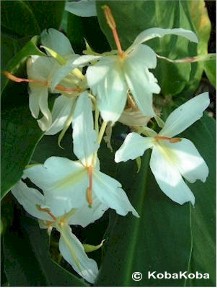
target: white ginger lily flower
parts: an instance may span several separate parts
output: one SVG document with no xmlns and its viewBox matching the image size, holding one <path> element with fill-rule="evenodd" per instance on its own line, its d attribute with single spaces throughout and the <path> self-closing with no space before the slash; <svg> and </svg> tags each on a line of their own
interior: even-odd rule
<svg viewBox="0 0 217 288">
<path fill-rule="evenodd" d="M 208 167 L 192 142 L 184 138 L 172 138 L 183 131 L 196 121 L 202 117 L 204 111 L 210 103 L 208 93 L 202 93 L 179 107 L 172 112 L 167 119 L 163 128 L 158 134 L 152 130 L 152 137 L 143 137 L 136 133 L 129 133 L 123 144 L 116 153 L 115 158 L 115 162 L 125 161 L 136 158 L 144 154 L 147 149 L 151 148 L 152 152 L 150 162 L 150 168 L 161 190 L 170 198 L 177 203 L 182 204 L 189 201 L 193 204 L 195 203 L 195 197 L 184 181 L 182 177 L 192 183 L 199 179 L 204 182 L 208 175 Z"/>
<path fill-rule="evenodd" d="M 69 225 L 73 224 L 86 226 L 90 223 L 95 221 L 95 214 L 91 214 L 88 212 L 87 216 L 86 214 L 87 210 L 82 208 L 77 210 L 73 209 L 68 213 L 61 215 L 55 215 L 56 208 L 59 204 L 58 200 L 55 202 L 53 202 L 53 206 L 47 206 L 45 198 L 39 191 L 33 188 L 29 188 L 21 179 L 12 189 L 12 193 L 18 201 L 30 215 L 36 217 L 39 221 L 41 228 L 47 228 L 49 232 L 54 228 L 59 231 L 60 235 L 59 245 L 59 249 L 63 257 L 72 267 L 77 273 L 87 281 L 93 284 L 98 274 L 98 268 L 96 262 L 92 259 L 88 258 L 86 254 L 83 246 L 76 236 L 72 233 Z M 93 210 L 95 210 L 95 206 L 93 206 Z M 98 202 L 97 205 L 101 205 Z M 79 214 L 76 216 L 77 212 Z"/>
<path fill-rule="evenodd" d="M 38 123 L 41 129 L 46 132 L 47 135 L 53 135 L 65 128 L 67 129 L 72 120 L 72 114 L 74 107 L 76 96 L 77 96 L 87 89 L 87 85 L 86 80 L 81 71 L 72 64 L 78 57 L 74 52 L 68 39 L 64 34 L 54 29 L 49 29 L 48 31 L 44 30 L 41 35 L 41 42 L 48 55 L 53 57 L 31 56 L 27 63 L 27 72 L 29 80 L 30 93 L 30 109 L 33 117 L 38 118 L 40 110 L 44 116 L 38 121 Z M 48 106 L 48 92 L 62 94 L 55 100 L 52 112 L 50 110 Z"/>
<path fill-rule="evenodd" d="M 93 92 L 97 97 L 98 105 L 102 118 L 106 121 L 116 122 L 124 109 L 126 103 L 128 90 L 130 90 L 137 105 L 144 115 L 150 117 L 156 116 L 152 106 L 153 100 L 153 93 L 159 94 L 160 88 L 155 77 L 149 70 L 155 68 L 157 63 L 157 55 L 149 46 L 141 44 L 153 38 L 172 34 L 184 37 L 193 42 L 198 42 L 196 35 L 191 31 L 180 28 L 172 29 L 153 28 L 145 30 L 138 35 L 131 46 L 125 51 L 122 50 L 116 29 L 116 25 L 111 13 L 109 7 L 105 5 L 105 14 L 109 25 L 112 30 L 118 50 L 116 55 L 106 55 L 100 58 L 96 64 L 88 67 L 87 72 L 87 77 L 88 83 Z"/>
<path fill-rule="evenodd" d="M 115 209 L 118 214 L 125 215 L 129 212 L 133 212 L 133 215 L 138 216 L 137 213 L 130 203 L 126 195 L 119 182 L 107 175 L 103 173 L 99 170 L 99 162 L 97 158 L 97 152 L 99 145 L 97 142 L 97 133 L 93 128 L 92 105 L 87 93 L 83 93 L 78 99 L 74 113 L 73 126 L 74 152 L 80 161 L 72 161 L 68 159 L 59 157 L 51 157 L 45 161 L 44 165 L 35 165 L 25 170 L 24 173 L 25 177 L 29 177 L 31 181 L 43 190 L 47 204 L 50 205 L 58 199 L 59 203 L 58 209 L 65 207 L 66 211 L 86 205 L 92 206 L 96 198 L 107 207 Z M 64 211 L 58 211 L 60 214 Z"/>
</svg>

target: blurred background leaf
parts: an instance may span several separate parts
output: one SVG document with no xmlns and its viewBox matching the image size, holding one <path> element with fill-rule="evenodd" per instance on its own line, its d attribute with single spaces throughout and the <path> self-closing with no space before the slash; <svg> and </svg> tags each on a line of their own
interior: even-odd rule
<svg viewBox="0 0 217 288">
<path fill-rule="evenodd" d="M 24 169 L 30 160 L 36 145 L 42 135 L 42 132 L 39 128 L 35 119 L 31 115 L 28 107 L 22 106 L 4 111 L 2 113 L 2 171 L 1 175 L 2 179 L 1 184 L 1 196 L 2 198 L 21 177 Z"/>
</svg>

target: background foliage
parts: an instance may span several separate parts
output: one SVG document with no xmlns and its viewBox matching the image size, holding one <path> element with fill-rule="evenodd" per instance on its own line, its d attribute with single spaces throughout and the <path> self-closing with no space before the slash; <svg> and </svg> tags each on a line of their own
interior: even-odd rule
<svg viewBox="0 0 217 288">
<path fill-rule="evenodd" d="M 114 155 L 104 145 L 100 151 L 103 171 L 120 180 L 132 203 L 140 215 L 139 221 L 131 216 L 121 217 L 110 211 L 94 224 L 84 229 L 73 227 L 73 231 L 85 243 L 98 244 L 103 238 L 107 240 L 102 250 L 90 253 L 101 267 L 96 286 L 215 286 L 215 124 L 214 119 L 207 114 L 182 135 L 193 141 L 209 166 L 210 174 L 205 184 L 198 182 L 190 186 L 196 197 L 195 208 L 188 204 L 181 206 L 168 199 L 159 189 L 148 166 L 149 154 L 143 157 L 139 174 L 134 160 L 114 166 Z M 69 38 L 76 52 L 82 53 L 85 38 L 93 49 L 100 53 L 115 48 L 111 32 L 106 23 L 101 8 L 102 4 L 109 4 L 115 17 L 123 48 L 127 48 L 140 31 L 152 27 L 172 28 L 181 27 L 195 31 L 200 39 L 198 46 L 179 37 L 171 36 L 153 40 L 148 43 L 158 54 L 174 59 L 178 59 L 191 56 L 207 54 L 211 27 L 209 18 L 203 0 L 193 1 L 97 1 L 98 17 L 82 18 L 64 11 L 65 1 L 2 1 L 2 71 L 6 70 L 25 78 L 25 62 L 29 55 L 41 55 L 38 45 L 39 41 L 38 36 L 42 30 L 51 27 L 64 31 Z M 39 229 L 38 224 L 25 213 L 9 193 L 12 186 L 19 180 L 26 165 L 30 162 L 43 162 L 48 156 L 55 155 L 72 158 L 71 149 L 71 131 L 66 135 L 62 144 L 64 151 L 57 146 L 57 136 L 43 136 L 35 121 L 28 110 L 28 94 L 27 85 L 12 83 L 2 76 L 2 221 L 1 230 L 3 239 L 2 244 L 2 284 L 13 286 L 88 286 L 83 280 L 78 279 L 68 264 L 61 259 L 56 248 L 57 234 L 49 240 L 46 232 Z M 179 64 L 173 64 L 159 59 L 155 74 L 162 88 L 161 94 L 155 97 L 156 104 L 164 108 L 164 118 L 175 107 L 203 89 L 201 80 L 206 74 L 211 84 L 215 86 L 215 65 L 213 61 Z M 160 272 L 167 271 L 171 273 L 183 271 L 210 273 L 210 280 L 185 279 L 169 280 L 147 279 L 147 271 L 155 271 Z M 127 131 L 127 127 L 118 124 L 114 129 L 112 143 L 115 150 L 122 144 L 120 134 Z M 134 282 L 131 276 L 134 271 L 143 272 L 143 279 L 139 282 Z"/>
</svg>

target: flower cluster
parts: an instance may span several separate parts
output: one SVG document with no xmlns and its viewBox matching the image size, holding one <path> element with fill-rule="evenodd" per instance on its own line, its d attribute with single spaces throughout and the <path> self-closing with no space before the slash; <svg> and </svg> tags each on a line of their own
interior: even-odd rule
<svg viewBox="0 0 217 288">
<path fill-rule="evenodd" d="M 7 72 L 9 78 L 18 82 L 25 81 L 29 83 L 29 106 L 32 116 L 37 119 L 39 125 L 46 135 L 53 135 L 60 132 L 59 142 L 71 124 L 72 126 L 73 151 L 78 160 L 74 161 L 61 157 L 50 157 L 42 164 L 29 165 L 24 171 L 22 179 L 13 187 L 12 192 L 19 202 L 29 214 L 40 220 L 40 227 L 50 229 L 55 228 L 60 234 L 59 249 L 64 258 L 80 276 L 90 283 L 94 283 L 98 272 L 98 267 L 94 260 L 87 257 L 84 247 L 71 231 L 70 225 L 80 225 L 84 227 L 100 218 L 108 208 L 115 209 L 117 214 L 124 216 L 130 211 L 134 216 L 139 217 L 119 182 L 101 171 L 98 150 L 108 125 L 112 126 L 118 121 L 135 128 L 139 133 L 133 132 L 128 134 L 123 144 L 115 155 L 115 162 L 125 161 L 142 156 L 147 149 L 152 148 L 150 167 L 160 188 L 169 198 L 178 203 L 182 204 L 189 201 L 194 204 L 194 196 L 182 177 L 191 182 L 198 179 L 205 181 L 208 174 L 208 167 L 191 141 L 176 136 L 200 118 L 209 104 L 208 93 L 204 93 L 190 100 L 172 112 L 165 122 L 160 121 L 153 103 L 153 94 L 157 94 L 161 91 L 157 81 L 150 69 L 155 69 L 157 62 L 157 55 L 151 48 L 143 43 L 155 37 L 162 37 L 169 34 L 184 37 L 190 41 L 197 42 L 197 37 L 193 32 L 180 28 L 171 29 L 153 28 L 141 32 L 127 50 L 123 51 L 118 35 L 115 22 L 108 6 L 104 6 L 104 10 L 107 21 L 112 31 L 117 46 L 117 50 L 101 54 L 91 53 L 82 56 L 75 54 L 67 37 L 53 28 L 41 33 L 41 46 L 45 52 L 44 56 L 32 55 L 27 62 L 27 71 L 28 79 L 18 78 Z M 157 123 L 164 124 L 159 133 L 146 126 L 151 118 L 155 118 Z M 49 108 L 48 99 L 50 94 L 55 94 L 55 99 L 52 109 Z M 27 186 L 27 178 L 34 184 L 34 188 Z"/>
</svg>

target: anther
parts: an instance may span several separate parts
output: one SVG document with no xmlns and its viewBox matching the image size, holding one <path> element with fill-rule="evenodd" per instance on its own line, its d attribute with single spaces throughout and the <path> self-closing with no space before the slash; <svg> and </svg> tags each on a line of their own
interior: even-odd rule
<svg viewBox="0 0 217 288">
<path fill-rule="evenodd" d="M 181 141 L 183 139 L 179 138 L 172 138 L 164 136 L 157 135 L 156 137 L 155 135 L 155 139 L 158 141 L 159 140 L 166 140 L 170 142 L 171 143 L 176 143 Z"/>
<path fill-rule="evenodd" d="M 102 8 L 104 11 L 105 16 L 107 21 L 107 23 L 111 29 L 113 34 L 114 39 L 117 47 L 119 56 L 122 58 L 123 58 L 125 53 L 124 52 L 122 49 L 119 38 L 116 27 L 116 24 L 110 8 L 106 5 L 103 5 Z"/>
</svg>

